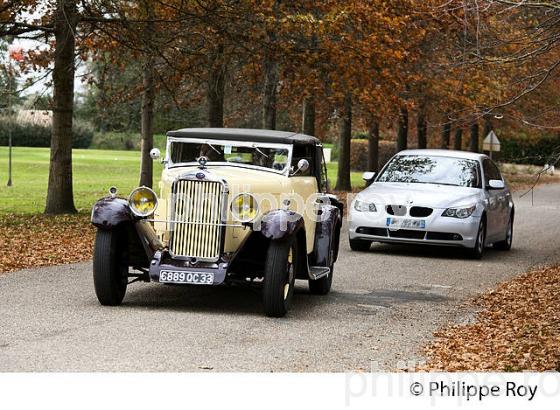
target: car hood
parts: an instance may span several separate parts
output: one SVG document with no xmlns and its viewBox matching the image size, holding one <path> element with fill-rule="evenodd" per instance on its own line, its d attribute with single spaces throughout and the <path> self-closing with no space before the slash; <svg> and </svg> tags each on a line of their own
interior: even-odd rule
<svg viewBox="0 0 560 410">
<path fill-rule="evenodd" d="M 376 182 L 371 185 L 365 190 L 358 194 L 356 198 L 360 200 L 387 205 L 391 204 L 396 205 L 412 205 L 443 209 L 455 206 L 467 206 L 477 203 L 480 198 L 480 194 L 481 190 L 476 188 L 460 187 L 444 185 L 413 183 L 380 183 Z"/>
</svg>

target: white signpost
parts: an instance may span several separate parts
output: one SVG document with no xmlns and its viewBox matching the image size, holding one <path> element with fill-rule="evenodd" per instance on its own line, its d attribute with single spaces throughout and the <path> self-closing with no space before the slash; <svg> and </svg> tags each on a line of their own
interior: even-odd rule
<svg viewBox="0 0 560 410">
<path fill-rule="evenodd" d="M 488 151 L 489 153 L 490 158 L 492 158 L 492 153 L 495 152 L 500 152 L 500 142 L 497 136 L 493 130 L 491 130 L 483 141 L 483 151 Z"/>
</svg>

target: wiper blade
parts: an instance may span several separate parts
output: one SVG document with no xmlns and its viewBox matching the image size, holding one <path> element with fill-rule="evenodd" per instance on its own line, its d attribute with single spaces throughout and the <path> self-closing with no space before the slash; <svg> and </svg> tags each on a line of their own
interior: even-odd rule
<svg viewBox="0 0 560 410">
<path fill-rule="evenodd" d="M 257 147 L 255 145 L 254 149 L 266 158 L 268 159 L 270 157 L 266 154 L 261 150 Z"/>
<path fill-rule="evenodd" d="M 207 142 L 206 145 L 207 145 L 211 148 L 217 153 L 220 155 L 222 155 L 222 152 L 220 151 L 211 144 Z"/>
</svg>

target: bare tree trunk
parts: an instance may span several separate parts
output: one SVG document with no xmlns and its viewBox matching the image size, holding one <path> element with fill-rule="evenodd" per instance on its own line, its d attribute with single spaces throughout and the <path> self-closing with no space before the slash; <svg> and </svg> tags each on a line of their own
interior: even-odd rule
<svg viewBox="0 0 560 410">
<path fill-rule="evenodd" d="M 457 129 L 456 127 L 454 138 L 454 143 L 453 145 L 455 150 L 462 150 L 462 138 L 463 132 L 462 128 L 458 127 Z"/>
<path fill-rule="evenodd" d="M 303 102 L 302 125 L 302 133 L 309 135 L 315 135 L 315 102 L 313 97 L 305 97 Z"/>
<path fill-rule="evenodd" d="M 426 111 L 426 107 L 424 103 L 420 107 L 417 118 L 417 132 L 418 148 L 423 149 L 427 148 L 427 126 Z"/>
<path fill-rule="evenodd" d="M 372 116 L 368 129 L 368 171 L 378 172 L 379 164 L 379 122 L 376 118 Z"/>
<path fill-rule="evenodd" d="M 479 150 L 479 126 L 477 121 L 476 120 L 471 124 L 470 131 L 470 141 L 469 150 L 472 152 L 478 152 Z"/>
<path fill-rule="evenodd" d="M 493 129 L 493 126 L 491 118 L 491 116 L 487 114 L 488 115 L 484 115 L 484 127 L 483 136 L 481 137 L 485 138 Z"/>
<path fill-rule="evenodd" d="M 52 214 L 75 213 L 76 209 L 74 205 L 73 196 L 72 171 L 72 143 L 74 84 L 75 34 L 77 23 L 77 12 L 76 3 L 71 0 L 58 0 L 56 5 L 54 29 L 55 33 L 55 49 L 53 79 L 53 102 L 54 106 L 53 110 L 50 165 L 45 213 Z"/>
<path fill-rule="evenodd" d="M 150 156 L 150 152 L 153 147 L 153 129 L 154 115 L 155 93 L 155 61 L 150 48 L 153 34 L 155 30 L 154 23 L 154 11 L 152 1 L 146 1 L 145 4 L 148 21 L 145 28 L 145 40 L 147 44 L 146 60 L 143 69 L 143 88 L 141 114 L 141 165 L 139 186 L 153 187 L 153 161 Z"/>
<path fill-rule="evenodd" d="M 264 78 L 262 107 L 262 128 L 267 129 L 276 129 L 277 99 L 277 91 L 279 79 L 279 64 L 276 53 L 276 47 L 277 33 L 273 29 L 267 31 L 268 43 L 265 50 L 263 64 Z M 279 9 L 281 0 L 275 0 L 272 7 L 274 16 L 277 22 L 279 15 Z"/>
<path fill-rule="evenodd" d="M 397 143 L 397 152 L 407 149 L 408 137 L 408 110 L 406 106 L 401 106 L 398 120 Z"/>
<path fill-rule="evenodd" d="M 341 133 L 339 139 L 338 172 L 336 185 L 335 189 L 339 191 L 351 191 L 350 168 L 351 133 L 352 131 L 352 98 L 350 94 L 346 94 L 344 101 L 344 109 L 341 128 Z"/>
<path fill-rule="evenodd" d="M 215 127 L 222 128 L 224 125 L 224 104 L 225 82 L 225 65 L 223 59 L 224 48 L 221 44 L 211 56 L 209 67 L 210 67 L 208 78 L 207 101 L 207 123 L 208 127 Z"/>
<path fill-rule="evenodd" d="M 441 141 L 440 148 L 443 149 L 447 149 L 449 148 L 451 133 L 451 122 L 447 122 L 443 124 L 441 137 Z"/>
<path fill-rule="evenodd" d="M 263 101 L 262 124 L 263 129 L 276 129 L 276 119 L 277 97 L 277 90 L 279 78 L 279 67 L 275 57 L 271 50 L 266 50 L 263 66 L 265 77 L 263 91 Z"/>
</svg>

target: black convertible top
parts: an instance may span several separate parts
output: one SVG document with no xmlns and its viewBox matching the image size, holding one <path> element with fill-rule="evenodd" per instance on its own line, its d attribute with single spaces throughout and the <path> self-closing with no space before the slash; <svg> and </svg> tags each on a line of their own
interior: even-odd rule
<svg viewBox="0 0 560 410">
<path fill-rule="evenodd" d="M 239 141 L 251 141 L 265 143 L 276 143 L 302 145 L 315 145 L 320 144 L 320 140 L 315 137 L 303 134 L 288 132 L 271 130 L 255 129 L 223 128 L 187 128 L 167 132 L 167 136 L 181 138 L 192 138 Z"/>
</svg>

